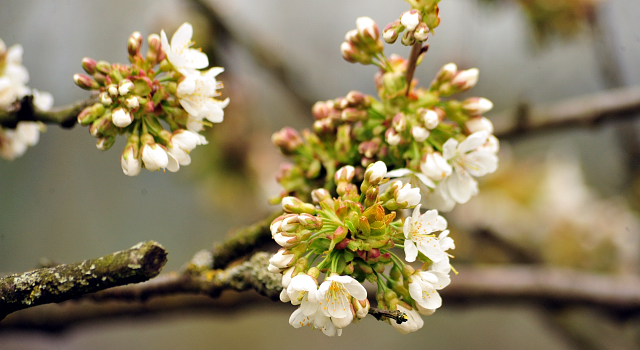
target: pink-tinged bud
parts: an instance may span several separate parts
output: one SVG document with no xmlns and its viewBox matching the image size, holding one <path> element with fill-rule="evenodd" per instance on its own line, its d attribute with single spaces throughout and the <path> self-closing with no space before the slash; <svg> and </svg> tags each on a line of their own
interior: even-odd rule
<svg viewBox="0 0 640 350">
<path fill-rule="evenodd" d="M 345 121 L 351 122 L 355 122 L 359 121 L 364 120 L 367 118 L 368 114 L 366 110 L 360 110 L 356 108 L 350 107 L 348 107 L 343 110 L 341 114 L 341 119 Z"/>
<path fill-rule="evenodd" d="M 481 115 L 487 112 L 493 108 L 493 104 L 489 99 L 483 98 L 474 97 L 466 99 L 462 103 L 462 107 L 466 114 L 473 116 Z"/>
<path fill-rule="evenodd" d="M 94 80 L 90 77 L 85 75 L 79 74 L 74 74 L 73 78 L 76 85 L 83 89 L 88 90 L 99 89 L 99 84 Z"/>
<path fill-rule="evenodd" d="M 451 82 L 454 85 L 461 91 L 465 91 L 469 89 L 474 86 L 478 80 L 479 70 L 476 68 L 471 68 L 473 69 L 464 70 L 457 73 L 453 78 Z"/>
<path fill-rule="evenodd" d="M 399 28 L 401 25 L 400 20 L 397 20 L 391 23 L 390 23 L 384 28 L 383 33 L 383 38 L 386 42 L 390 44 L 394 43 L 397 39 L 399 35 Z"/>
<path fill-rule="evenodd" d="M 406 12 L 401 15 L 400 20 L 401 24 L 409 31 L 413 31 L 421 21 L 422 17 L 418 10 L 413 9 L 411 10 Z"/>
<path fill-rule="evenodd" d="M 331 240 L 336 243 L 338 243 L 344 239 L 345 239 L 349 231 L 345 227 L 341 226 L 338 226 L 332 235 L 332 239 Z"/>
<path fill-rule="evenodd" d="M 359 17 L 356 21 L 356 27 L 359 35 L 365 39 L 365 41 L 377 41 L 379 38 L 379 32 L 377 24 L 369 17 Z"/>
<path fill-rule="evenodd" d="M 86 73 L 93 75 L 96 71 L 96 66 L 97 62 L 90 58 L 86 57 L 82 59 L 82 66 Z"/>
<path fill-rule="evenodd" d="M 301 225 L 305 228 L 309 230 L 318 230 L 322 228 L 323 226 L 323 222 L 321 218 L 305 213 L 301 213 L 303 214 L 298 215 L 298 220 Z"/>
<path fill-rule="evenodd" d="M 104 136 L 113 129 L 113 125 L 111 121 L 111 114 L 108 110 L 106 113 L 91 123 L 89 130 L 90 134 L 95 137 L 100 137 Z"/>
<path fill-rule="evenodd" d="M 346 103 L 347 102 L 348 106 L 353 107 L 368 108 L 370 105 L 370 101 L 368 97 L 364 94 L 358 91 L 350 91 L 345 98 Z"/>
<path fill-rule="evenodd" d="M 123 96 L 127 95 L 135 86 L 131 81 L 127 79 L 124 79 L 120 81 L 118 89 L 119 94 Z"/>
<path fill-rule="evenodd" d="M 415 141 L 420 142 L 422 142 L 428 138 L 429 134 L 430 134 L 428 130 L 420 126 L 415 126 L 411 129 L 411 133 Z"/>
<path fill-rule="evenodd" d="M 330 132 L 334 131 L 335 128 L 333 124 L 332 120 L 327 118 L 328 119 L 317 120 L 314 122 L 313 127 L 315 133 L 318 134 L 330 133 Z"/>
<path fill-rule="evenodd" d="M 362 153 L 365 157 L 369 158 L 373 158 L 379 149 L 381 141 L 379 138 L 375 138 L 370 141 L 364 141 L 358 146 L 358 150 L 361 155 Z"/>
<path fill-rule="evenodd" d="M 116 136 L 108 136 L 99 138 L 98 139 L 96 143 L 96 147 L 100 150 L 105 151 L 112 147 L 116 140 Z"/>
<path fill-rule="evenodd" d="M 358 319 L 362 319 L 367 316 L 370 308 L 370 302 L 366 299 L 362 300 L 358 300 L 354 298 L 352 298 L 352 305 L 355 311 L 355 315 Z"/>
<path fill-rule="evenodd" d="M 352 240 L 347 238 L 346 238 L 342 240 L 335 245 L 334 249 L 338 250 L 342 250 L 347 248 L 349 244 Z"/>
<path fill-rule="evenodd" d="M 429 28 L 425 23 L 421 22 L 422 23 L 419 23 L 415 30 L 413 35 L 417 41 L 423 42 L 427 40 L 429 35 Z"/>
<path fill-rule="evenodd" d="M 379 249 L 377 248 L 373 248 L 367 252 L 367 262 L 372 263 L 373 263 L 377 262 L 381 254 Z"/>
<path fill-rule="evenodd" d="M 350 165 L 346 165 L 337 170 L 335 174 L 334 175 L 334 180 L 336 183 L 341 182 L 351 182 L 352 180 L 355 175 L 355 169 L 354 167 Z"/>
<path fill-rule="evenodd" d="M 130 56 L 138 56 L 140 53 L 140 49 L 142 42 L 142 38 L 141 33 L 136 31 L 131 34 L 128 40 L 127 45 L 127 49 Z"/>
<path fill-rule="evenodd" d="M 437 74 L 433 82 L 431 83 L 432 87 L 437 89 L 440 85 L 451 80 L 457 73 L 457 66 L 453 63 L 448 63 L 441 68 Z"/>
<path fill-rule="evenodd" d="M 328 105 L 325 101 L 318 101 L 313 105 L 312 109 L 312 113 L 315 119 L 317 120 L 321 120 L 329 117 L 330 109 Z"/>
<path fill-rule="evenodd" d="M 394 130 L 394 129 L 390 128 L 386 131 L 385 135 L 385 139 L 388 144 L 394 146 L 398 145 L 402 140 L 401 136 Z"/>
<path fill-rule="evenodd" d="M 147 39 L 149 49 L 148 50 L 146 60 L 153 66 L 164 58 L 164 53 L 162 50 L 161 39 L 159 35 L 155 34 L 151 34 Z M 159 58 L 161 53 L 163 54 L 163 58 Z"/>
<path fill-rule="evenodd" d="M 403 36 L 401 40 L 401 43 L 406 46 L 411 46 L 415 44 L 416 43 L 416 39 L 413 31 L 406 31 Z"/>
<path fill-rule="evenodd" d="M 311 192 L 311 195 L 313 202 L 317 204 L 323 201 L 332 199 L 331 194 L 326 189 L 320 188 L 322 189 L 316 189 Z"/>
<path fill-rule="evenodd" d="M 93 110 L 91 106 L 85 108 L 78 114 L 77 119 L 79 124 L 83 125 L 87 125 L 93 122 L 96 118 L 96 117 L 92 112 Z"/>
<path fill-rule="evenodd" d="M 490 134 L 492 134 L 494 130 L 492 122 L 486 118 L 481 116 L 471 117 L 468 121 L 464 122 L 467 130 L 470 134 L 480 131 L 486 131 Z"/>
<path fill-rule="evenodd" d="M 96 63 L 96 70 L 101 73 L 107 75 L 109 74 L 111 70 L 111 66 L 107 61 L 101 60 Z"/>
<path fill-rule="evenodd" d="M 294 154 L 299 147 L 303 145 L 303 141 L 299 133 L 294 129 L 289 127 L 285 127 L 272 135 L 272 141 L 274 145 L 278 146 L 283 154 L 288 155 Z"/>
<path fill-rule="evenodd" d="M 276 273 L 279 273 L 281 270 L 293 265 L 294 261 L 295 255 L 289 251 L 283 248 L 279 250 L 276 254 L 271 257 L 269 261 L 270 262 L 269 271 Z"/>
<path fill-rule="evenodd" d="M 421 110 L 423 122 L 427 129 L 432 130 L 438 126 L 439 122 L 439 117 L 437 113 L 433 110 L 429 109 L 426 109 L 422 111 Z"/>
<path fill-rule="evenodd" d="M 406 127 L 406 116 L 402 113 L 400 112 L 395 115 L 392 121 L 392 127 L 396 130 L 394 131 L 400 132 L 404 131 Z"/>
<path fill-rule="evenodd" d="M 358 62 L 359 51 L 357 49 L 351 42 L 346 41 L 341 44 L 340 49 L 342 57 L 347 61 L 351 63 L 355 63 Z"/>
</svg>

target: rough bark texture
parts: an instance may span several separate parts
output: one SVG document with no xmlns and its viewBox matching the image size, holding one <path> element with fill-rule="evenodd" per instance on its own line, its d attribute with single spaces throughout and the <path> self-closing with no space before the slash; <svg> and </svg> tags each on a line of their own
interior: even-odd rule
<svg viewBox="0 0 640 350">
<path fill-rule="evenodd" d="M 0 279 L 0 320 L 14 311 L 38 305 L 50 303 L 57 303 L 116 286 L 145 281 L 158 275 L 167 260 L 167 253 L 161 245 L 152 241 L 140 243 L 129 249 L 111 254 L 106 256 L 69 265 L 65 264 L 48 268 L 43 268 L 20 274 L 11 275 Z"/>
</svg>

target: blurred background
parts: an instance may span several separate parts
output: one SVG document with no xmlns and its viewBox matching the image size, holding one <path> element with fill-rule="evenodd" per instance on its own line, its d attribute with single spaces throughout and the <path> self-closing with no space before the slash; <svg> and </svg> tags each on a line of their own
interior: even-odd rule
<svg viewBox="0 0 640 350">
<path fill-rule="evenodd" d="M 82 57 L 127 63 L 126 40 L 134 30 L 146 37 L 163 29 L 170 35 L 186 20 L 194 25 L 194 41 L 209 54 L 211 65 L 224 66 L 222 96 L 232 98 L 223 123 L 214 125 L 206 137 L 210 143 L 191 152 L 193 163 L 176 173 L 142 173 L 133 179 L 122 174 L 119 161 L 124 139 L 107 152 L 97 150 L 87 128 L 62 129 L 51 124 L 38 145 L 13 162 L 0 161 L 0 271 L 7 273 L 33 270 L 42 258 L 68 263 L 105 255 L 145 240 L 158 240 L 170 253 L 164 272 L 178 270 L 197 251 L 222 240 L 231 228 L 254 222 L 276 209 L 266 202 L 281 191 L 274 177 L 284 159 L 270 143 L 271 134 L 285 126 L 303 129 L 312 125 L 310 107 L 315 101 L 332 99 L 356 90 L 375 95 L 373 66 L 353 65 L 342 60 L 338 47 L 359 16 L 370 16 L 382 28 L 409 8 L 403 0 L 297 1 L 290 0 L 88 1 L 4 0 L 0 6 L 0 36 L 8 46 L 19 43 L 24 47 L 23 63 L 30 72 L 30 87 L 53 93 L 56 107 L 87 98 L 89 93 L 76 87 L 71 75 L 82 72 Z M 640 209 L 640 150 L 637 115 L 627 115 L 623 120 L 533 133 L 510 134 L 501 139 L 500 170 L 481 183 L 480 195 L 447 215 L 457 247 L 455 263 L 479 266 L 506 266 L 517 264 L 570 268 L 588 272 L 637 277 L 640 253 L 640 224 L 636 210 Z M 586 307 L 552 307 L 536 302 L 478 304 L 457 301 L 448 303 L 445 293 L 443 307 L 425 320 L 424 329 L 404 337 L 384 323 L 369 318 L 347 328 L 341 338 L 327 338 L 308 329 L 294 329 L 286 322 L 294 307 L 265 300 L 211 312 L 180 312 L 162 316 L 115 318 L 76 325 L 58 333 L 0 328 L 0 349 L 228 349 L 299 347 L 311 348 L 418 347 L 432 349 L 634 349 L 640 347 L 640 320 Z M 522 111 L 572 98 L 640 85 L 640 2 L 631 0 L 443 0 L 440 5 L 441 24 L 429 40 L 430 49 L 415 76 L 426 86 L 441 66 L 454 61 L 461 69 L 480 68 L 480 83 L 465 95 L 487 97 L 496 107 L 486 115 L 501 131 L 516 123 Z M 407 56 L 410 49 L 394 44 L 385 50 Z"/>
</svg>

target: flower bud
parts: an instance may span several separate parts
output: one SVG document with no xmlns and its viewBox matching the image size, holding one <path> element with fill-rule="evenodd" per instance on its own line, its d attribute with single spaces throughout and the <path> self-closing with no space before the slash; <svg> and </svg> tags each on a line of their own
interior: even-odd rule
<svg viewBox="0 0 640 350">
<path fill-rule="evenodd" d="M 161 40 L 160 36 L 156 34 L 151 34 L 147 39 L 148 47 L 149 47 L 146 58 L 150 65 L 155 66 L 156 63 L 160 62 L 164 58 L 164 52 L 162 51 Z M 160 54 L 162 54 L 163 56 L 161 59 Z"/>
<path fill-rule="evenodd" d="M 304 213 L 315 214 L 315 207 L 311 204 L 305 203 L 299 199 L 291 196 L 287 196 L 282 199 L 282 206 L 284 211 L 288 213 L 294 213 L 299 214 Z"/>
<path fill-rule="evenodd" d="M 423 42 L 427 40 L 429 35 L 429 29 L 425 23 L 421 22 L 422 23 L 419 23 L 415 30 L 413 35 L 417 41 Z"/>
<path fill-rule="evenodd" d="M 344 109 L 341 114 L 341 119 L 345 121 L 351 122 L 355 122 L 359 121 L 364 120 L 367 118 L 368 114 L 366 110 L 360 110 L 356 108 L 350 107 Z"/>
<path fill-rule="evenodd" d="M 323 222 L 321 218 L 305 213 L 301 213 L 303 214 L 298 215 L 298 220 L 301 225 L 305 228 L 309 230 L 318 230 L 322 228 L 323 224 Z"/>
<path fill-rule="evenodd" d="M 394 22 L 390 23 L 384 28 L 383 33 L 383 38 L 387 43 L 392 44 L 396 41 L 399 35 L 401 25 L 400 20 L 395 20 Z"/>
<path fill-rule="evenodd" d="M 130 176 L 136 176 L 140 173 L 141 167 L 141 163 L 140 159 L 138 155 L 138 148 L 137 143 L 135 145 L 133 144 L 128 145 L 124 150 L 121 156 L 121 166 L 124 174 Z M 137 140 L 138 138 L 136 135 L 135 137 Z"/>
<path fill-rule="evenodd" d="M 367 316 L 368 313 L 370 308 L 370 303 L 368 299 L 360 300 L 355 299 L 357 298 L 352 298 L 351 301 L 354 308 L 355 312 L 357 318 L 361 319 Z"/>
<path fill-rule="evenodd" d="M 129 111 L 121 107 L 119 107 L 114 110 L 112 114 L 112 120 L 113 124 L 119 127 L 123 128 L 131 124 L 133 120 L 133 118 Z"/>
<path fill-rule="evenodd" d="M 392 126 L 397 132 L 401 132 L 405 130 L 407 122 L 406 121 L 406 116 L 402 113 L 401 112 L 396 114 L 392 120 Z"/>
<path fill-rule="evenodd" d="M 110 73 L 111 69 L 111 65 L 107 62 L 103 60 L 96 62 L 96 70 L 101 73 L 105 75 L 107 75 Z"/>
<path fill-rule="evenodd" d="M 124 96 L 128 94 L 135 86 L 134 85 L 131 81 L 127 79 L 124 79 L 120 81 L 118 91 L 120 95 Z"/>
<path fill-rule="evenodd" d="M 108 109 L 104 114 L 91 123 L 89 130 L 90 134 L 95 137 L 101 137 L 112 131 L 113 127 L 111 120 L 111 113 Z"/>
<path fill-rule="evenodd" d="M 474 97 L 466 99 L 462 103 L 462 108 L 466 114 L 472 116 L 481 115 L 487 112 L 493 108 L 493 104 L 489 99 L 483 98 Z"/>
<path fill-rule="evenodd" d="M 78 116 L 77 119 L 79 124 L 84 125 L 88 125 L 94 122 L 96 119 L 104 114 L 105 110 L 104 106 L 99 103 L 94 104 L 94 105 L 84 108 Z"/>
<path fill-rule="evenodd" d="M 369 165 L 365 171 L 364 180 L 371 185 L 378 185 L 382 180 L 386 176 L 387 168 L 385 163 L 381 161 L 378 161 L 373 164 Z"/>
<path fill-rule="evenodd" d="M 459 72 L 455 75 L 451 81 L 452 84 L 458 88 L 460 92 L 466 91 L 472 87 L 476 84 L 478 80 L 479 71 L 476 67 L 471 69 L 465 70 Z"/>
<path fill-rule="evenodd" d="M 425 109 L 422 115 L 423 122 L 427 129 L 432 130 L 438 126 L 439 122 L 439 118 L 438 114 L 434 111 L 430 109 Z"/>
<path fill-rule="evenodd" d="M 82 60 L 82 66 L 86 73 L 93 75 L 96 71 L 96 66 L 97 62 L 91 58 L 85 57 Z"/>
<path fill-rule="evenodd" d="M 110 95 L 114 98 L 118 97 L 118 86 L 115 84 L 111 84 L 107 86 L 107 90 Z"/>
<path fill-rule="evenodd" d="M 139 100 L 137 96 L 131 96 L 125 100 L 125 104 L 129 109 L 134 110 L 138 108 L 139 108 Z"/>
<path fill-rule="evenodd" d="M 304 143 L 298 132 L 294 128 L 286 127 L 281 130 L 273 134 L 271 138 L 274 145 L 278 146 L 283 154 L 288 155 L 294 154 L 297 149 Z"/>
<path fill-rule="evenodd" d="M 351 63 L 354 63 L 359 62 L 359 58 L 360 54 L 356 47 L 350 42 L 345 41 L 341 44 L 340 49 L 342 57 L 347 61 Z"/>
<path fill-rule="evenodd" d="M 295 255 L 286 249 L 282 248 L 275 254 L 270 258 L 269 262 L 270 264 L 268 268 L 269 272 L 279 273 L 281 270 L 293 265 L 294 261 Z"/>
<path fill-rule="evenodd" d="M 377 24 L 369 17 L 359 17 L 356 21 L 356 26 L 358 33 L 365 41 L 372 42 L 378 41 L 379 37 L 379 32 Z"/>
<path fill-rule="evenodd" d="M 98 83 L 90 77 L 85 75 L 79 74 L 74 74 L 73 78 L 76 85 L 85 90 L 99 89 L 100 87 Z"/>
<path fill-rule="evenodd" d="M 127 45 L 127 49 L 130 56 L 138 56 L 140 53 L 140 48 L 143 40 L 140 32 L 136 31 L 131 34 L 128 40 Z"/>
<path fill-rule="evenodd" d="M 416 39 L 414 35 L 414 32 L 410 31 L 406 31 L 401 40 L 401 43 L 406 46 L 411 46 L 415 44 L 416 43 Z"/>
<path fill-rule="evenodd" d="M 428 130 L 420 126 L 415 126 L 411 129 L 411 133 L 415 141 L 420 142 L 422 142 L 428 138 L 429 134 L 430 134 Z"/>
<path fill-rule="evenodd" d="M 422 19 L 421 15 L 417 10 L 413 9 L 411 10 L 406 12 L 401 15 L 400 20 L 401 24 L 409 31 L 413 31 L 415 29 Z"/>
<path fill-rule="evenodd" d="M 402 140 L 401 136 L 392 128 L 390 128 L 386 131 L 385 135 L 385 139 L 387 143 L 393 146 L 398 145 Z"/>
<path fill-rule="evenodd" d="M 355 175 L 355 169 L 354 167 L 350 165 L 346 165 L 337 170 L 334 176 L 334 180 L 336 183 L 343 182 L 351 182 L 352 180 Z"/>
<path fill-rule="evenodd" d="M 322 120 L 329 117 L 330 109 L 328 105 L 325 101 L 318 101 L 313 105 L 312 109 L 312 113 L 315 119 L 318 120 Z"/>
<path fill-rule="evenodd" d="M 481 116 L 477 116 L 471 118 L 464 123 L 470 135 L 471 134 L 480 131 L 486 131 L 490 134 L 492 134 L 494 130 L 492 122 L 486 118 Z"/>
<path fill-rule="evenodd" d="M 99 94 L 99 96 L 100 102 L 105 106 L 109 106 L 114 102 L 106 91 L 104 91 Z"/>
<path fill-rule="evenodd" d="M 311 196 L 314 203 L 318 204 L 326 200 L 331 200 L 332 198 L 330 193 L 325 189 L 321 188 L 322 189 L 316 189 L 311 192 Z"/>
<path fill-rule="evenodd" d="M 98 139 L 96 143 L 96 147 L 100 150 L 105 151 L 112 147 L 116 140 L 116 136 L 107 136 L 99 138 Z"/>
</svg>

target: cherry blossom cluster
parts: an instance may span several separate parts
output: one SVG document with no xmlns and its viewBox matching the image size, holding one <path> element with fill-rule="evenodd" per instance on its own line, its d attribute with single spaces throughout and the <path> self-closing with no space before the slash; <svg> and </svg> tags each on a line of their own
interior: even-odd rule
<svg viewBox="0 0 640 350">
<path fill-rule="evenodd" d="M 166 169 L 175 173 L 182 166 L 190 165 L 191 160 L 189 153 L 198 145 L 207 144 L 206 138 L 198 133 L 206 126 L 223 121 L 224 109 L 230 101 L 217 99 L 222 84 L 215 78 L 224 68 L 214 67 L 202 72 L 209 64 L 207 55 L 198 50 L 191 48 L 193 29 L 189 23 L 185 23 L 174 33 L 170 44 L 164 31 L 150 35 L 147 40 L 148 48 L 146 55 L 142 56 L 141 49 L 143 38 L 139 32 L 132 33 L 127 43 L 130 65 L 96 61 L 90 58 L 83 58 L 82 67 L 88 75 L 74 74 L 74 82 L 83 89 L 96 91 L 99 101 L 83 110 L 78 117 L 78 123 L 88 125 L 91 135 L 97 138 L 97 149 L 107 150 L 114 144 L 117 135 L 127 134 L 127 142 L 121 157 L 121 164 L 124 174 L 131 176 L 139 175 L 142 166 L 151 171 Z"/>
<path fill-rule="evenodd" d="M 386 319 L 391 325 L 404 334 L 421 329 L 423 322 L 420 315 L 431 315 L 443 303 L 437 291 L 449 285 L 451 268 L 447 251 L 454 248 L 453 240 L 448 235 L 446 220 L 434 209 L 420 215 L 420 190 L 399 180 L 389 181 L 385 162 L 378 161 L 367 166 L 359 186 L 354 183 L 356 169 L 348 165 L 337 170 L 334 176 L 338 196 L 334 197 L 324 188 L 312 191 L 313 204 L 304 202 L 294 197 L 286 197 L 281 201 L 285 214 L 275 219 L 271 225 L 272 238 L 283 248 L 270 259 L 269 271 L 283 274 L 281 300 L 299 306 L 288 320 L 293 327 L 310 326 L 330 336 L 341 335 L 343 328 L 362 319 L 368 314 L 370 306 L 363 282 L 368 281 L 377 287 L 376 299 L 377 307 L 388 310 L 398 310 L 404 313 L 404 322 Z M 396 218 L 398 210 L 413 208 L 413 215 L 403 220 Z M 397 256 L 394 248 L 404 248 L 404 258 Z M 407 263 L 420 263 L 417 269 Z M 319 284 L 320 274 L 324 274 L 323 282 Z"/>
<path fill-rule="evenodd" d="M 411 83 L 407 81 L 408 60 L 395 55 L 386 58 L 381 50 L 382 44 L 377 26 L 371 18 L 361 17 L 356 22 L 356 28 L 347 34 L 347 40 L 341 48 L 346 61 L 376 65 L 380 68 L 375 77 L 378 98 L 355 91 L 343 97 L 315 103 L 312 110 L 315 120 L 312 131 L 305 130 L 301 134 L 290 128 L 285 128 L 273 135 L 272 139 L 285 155 L 293 157 L 293 163 L 282 166 L 277 178 L 283 189 L 276 202 L 287 196 L 294 196 L 303 200 L 309 200 L 311 190 L 321 187 L 333 192 L 337 185 L 333 179 L 335 169 L 348 164 L 355 167 L 355 178 L 361 182 L 364 170 L 368 165 L 380 160 L 385 162 L 390 169 L 389 177 L 397 177 L 421 189 L 423 207 L 449 211 L 458 203 L 464 203 L 478 193 L 477 178 L 496 171 L 499 143 L 493 132 L 493 124 L 482 115 L 492 109 L 493 103 L 486 98 L 472 97 L 460 101 L 449 96 L 469 90 L 478 82 L 478 69 L 459 70 L 454 63 L 447 64 L 438 72 L 428 88 L 419 87 L 414 78 Z M 424 6 L 404 13 L 393 28 L 399 32 L 412 30 L 411 37 L 419 37 L 417 29 L 421 24 L 438 25 L 436 1 L 423 1 Z"/>
<path fill-rule="evenodd" d="M 53 98 L 51 94 L 47 92 L 40 92 L 35 89 L 31 89 L 26 85 L 29 80 L 29 75 L 27 70 L 22 64 L 22 58 L 23 50 L 22 46 L 18 44 L 7 48 L 3 40 L 0 38 L 0 109 L 10 108 L 12 104 L 28 95 L 33 95 L 33 103 L 36 108 L 42 111 L 47 111 L 53 106 Z M 40 132 L 45 130 L 45 125 L 39 122 L 22 121 L 17 123 L 14 129 L 4 128 L 0 127 L 0 157 L 11 160 L 21 156 L 26 152 L 28 146 L 34 146 L 38 143 Z"/>
</svg>

